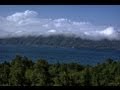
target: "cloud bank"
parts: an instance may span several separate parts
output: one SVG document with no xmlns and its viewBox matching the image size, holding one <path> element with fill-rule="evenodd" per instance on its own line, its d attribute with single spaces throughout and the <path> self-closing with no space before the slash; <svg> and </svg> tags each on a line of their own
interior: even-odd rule
<svg viewBox="0 0 120 90">
<path fill-rule="evenodd" d="M 12 15 L 5 17 L 0 16 L 0 38 L 10 37 L 27 36 L 33 36 L 31 35 L 37 36 L 42 35 L 46 36 L 51 35 L 56 35 L 61 34 L 68 35 L 72 35 L 76 37 L 79 37 L 83 39 L 98 40 L 106 39 L 111 40 L 119 40 L 120 38 L 119 30 L 114 30 L 116 29 L 112 26 L 98 26 L 91 24 L 93 23 L 87 22 L 78 22 L 69 20 L 64 18 L 54 19 L 47 19 L 39 18 L 39 14 L 38 13 L 34 11 L 27 10 L 23 12 L 19 12 L 15 13 Z"/>
</svg>

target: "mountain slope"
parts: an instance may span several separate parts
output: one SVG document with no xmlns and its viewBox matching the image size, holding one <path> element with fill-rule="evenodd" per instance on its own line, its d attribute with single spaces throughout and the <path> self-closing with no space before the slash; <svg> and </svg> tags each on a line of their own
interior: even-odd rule
<svg viewBox="0 0 120 90">
<path fill-rule="evenodd" d="M 115 40 L 109 41 L 111 40 L 104 40 L 98 41 L 88 40 L 84 40 L 80 38 L 71 36 L 57 35 L 51 35 L 53 36 L 48 36 L 46 37 L 42 36 L 34 37 L 36 36 L 21 37 L 20 37 L 4 38 L 0 39 L 0 44 L 7 45 L 7 44 L 18 45 L 39 45 L 37 46 L 41 45 L 45 45 L 57 47 L 65 47 L 84 48 L 82 47 L 89 48 L 104 48 L 102 49 L 107 48 L 120 49 L 120 41 Z"/>
</svg>

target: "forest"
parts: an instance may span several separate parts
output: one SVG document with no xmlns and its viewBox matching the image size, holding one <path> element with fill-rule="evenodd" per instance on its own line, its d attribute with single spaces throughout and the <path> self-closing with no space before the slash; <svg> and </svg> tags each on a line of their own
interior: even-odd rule
<svg viewBox="0 0 120 90">
<path fill-rule="evenodd" d="M 52 64 L 50 64 L 46 61 L 48 60 L 40 59 L 39 59 L 33 62 L 32 60 L 24 56 L 15 55 L 17 56 L 12 60 L 9 62 L 5 61 L 1 63 L 0 64 L 0 86 L 120 86 L 120 61 L 116 61 L 111 59 L 107 59 L 104 63 L 99 63 L 94 66 L 77 64 L 78 63 L 59 63 L 59 62 Z"/>
</svg>

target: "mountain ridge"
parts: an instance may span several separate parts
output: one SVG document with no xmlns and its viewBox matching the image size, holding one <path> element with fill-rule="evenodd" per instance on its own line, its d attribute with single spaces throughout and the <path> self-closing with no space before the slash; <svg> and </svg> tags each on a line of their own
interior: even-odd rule
<svg viewBox="0 0 120 90">
<path fill-rule="evenodd" d="M 104 49 L 108 48 L 115 49 L 120 49 L 120 41 L 118 40 L 109 40 L 105 39 L 101 40 L 97 41 L 99 40 L 94 41 L 96 40 L 81 39 L 80 37 L 71 36 L 59 35 L 52 35 L 48 36 L 34 36 L 18 37 L 4 38 L 0 38 L 0 44 L 2 45 L 6 45 L 10 44 L 13 45 L 38 45 L 36 46 L 45 45 L 56 47 L 63 47 L 78 48 L 93 48 Z"/>
</svg>

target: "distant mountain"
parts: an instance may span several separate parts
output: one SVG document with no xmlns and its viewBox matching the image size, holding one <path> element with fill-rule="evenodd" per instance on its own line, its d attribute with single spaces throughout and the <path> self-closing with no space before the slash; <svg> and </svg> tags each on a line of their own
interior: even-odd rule
<svg viewBox="0 0 120 90">
<path fill-rule="evenodd" d="M 52 35 L 50 36 L 40 36 L 34 37 L 36 36 L 20 37 L 5 38 L 1 38 L 0 40 L 0 44 L 4 45 L 8 44 L 15 45 L 37 45 L 37 46 L 41 45 L 45 45 L 57 47 L 64 47 L 79 48 L 95 48 L 102 49 L 107 48 L 116 49 L 120 49 L 120 41 L 114 40 L 102 40 L 98 41 L 88 40 L 84 40 L 78 37 L 69 36 L 59 35 Z"/>
</svg>

